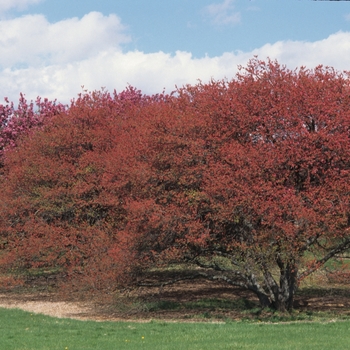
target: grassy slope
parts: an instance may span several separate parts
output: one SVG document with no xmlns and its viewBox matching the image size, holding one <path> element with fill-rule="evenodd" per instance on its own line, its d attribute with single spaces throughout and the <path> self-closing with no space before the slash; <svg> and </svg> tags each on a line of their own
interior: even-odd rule
<svg viewBox="0 0 350 350">
<path fill-rule="evenodd" d="M 251 349 L 281 350 L 288 349 L 319 349 L 326 350 L 349 349 L 350 339 L 350 322 L 308 323 L 275 324 L 253 323 L 226 323 L 221 324 L 203 323 L 163 323 L 159 322 L 143 323 L 105 322 L 79 321 L 67 319 L 58 319 L 17 310 L 0 309 L 0 349 L 33 350 L 49 349 L 54 350 L 125 349 L 150 349 L 154 350 L 177 349 Z"/>
</svg>

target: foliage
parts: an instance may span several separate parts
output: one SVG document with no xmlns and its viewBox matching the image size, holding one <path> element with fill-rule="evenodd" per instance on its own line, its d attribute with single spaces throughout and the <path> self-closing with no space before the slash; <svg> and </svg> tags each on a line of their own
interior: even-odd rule
<svg viewBox="0 0 350 350">
<path fill-rule="evenodd" d="M 63 267 L 68 275 L 97 289 L 108 289 L 131 278 L 142 279 L 143 268 L 177 262 L 198 265 L 197 271 L 191 276 L 223 281 L 249 289 L 257 295 L 262 305 L 284 311 L 292 308 L 294 295 L 301 280 L 316 270 L 331 258 L 350 248 L 349 176 L 350 172 L 350 96 L 349 75 L 321 66 L 309 71 L 305 67 L 292 71 L 274 61 L 263 62 L 255 58 L 230 81 L 215 81 L 181 88 L 171 95 L 145 96 L 131 87 L 121 93 L 111 95 L 105 91 L 81 94 L 68 110 L 57 115 L 7 155 L 3 184 L 4 190 L 0 223 L 3 246 L 2 267 Z"/>
<path fill-rule="evenodd" d="M 76 288 L 83 288 L 79 280 L 84 279 L 84 285 L 94 289 L 113 289 L 118 275 L 125 277 L 130 270 L 129 262 L 133 254 L 131 247 L 133 243 L 132 234 L 123 231 L 127 220 L 127 209 L 129 193 L 134 184 L 136 154 L 140 143 L 134 130 L 144 121 L 130 118 L 130 115 L 137 115 L 142 106 L 151 103 L 149 97 L 142 97 L 139 91 L 131 88 L 119 94 L 111 95 L 105 91 L 82 94 L 72 104 L 68 110 L 54 116 L 6 157 L 5 175 L 3 180 L 5 200 L 1 202 L 2 224 L 1 236 L 4 253 L 1 257 L 2 266 L 18 269 L 29 268 L 62 268 Z"/>
<path fill-rule="evenodd" d="M 209 84 L 201 84 L 180 89 L 170 118 L 161 115 L 154 123 L 148 162 L 152 165 L 152 185 L 149 189 L 150 196 L 154 197 L 153 216 L 142 228 L 149 246 L 153 248 L 154 261 L 185 261 L 196 264 L 203 269 L 196 276 L 223 281 L 246 288 L 257 294 L 262 305 L 284 310 L 292 308 L 294 294 L 301 280 L 316 270 L 336 254 L 349 248 L 350 242 L 349 230 L 350 220 L 349 204 L 350 146 L 349 138 L 350 114 L 349 76 L 321 66 L 309 71 L 303 67 L 296 71 L 291 71 L 275 62 L 254 59 L 231 81 L 213 81 Z M 306 251 L 315 258 L 303 259 Z"/>
<path fill-rule="evenodd" d="M 43 101 L 39 96 L 34 104 L 33 102 L 28 103 L 23 94 L 20 94 L 19 102 L 16 109 L 13 102 L 10 102 L 8 98 L 5 98 L 6 105 L 0 105 L 0 163 L 2 163 L 2 159 L 5 151 L 16 146 L 18 138 L 22 135 L 28 134 L 31 129 L 42 126 L 44 121 L 57 114 L 63 112 L 67 107 L 55 101 L 49 101 L 46 97 Z"/>
</svg>

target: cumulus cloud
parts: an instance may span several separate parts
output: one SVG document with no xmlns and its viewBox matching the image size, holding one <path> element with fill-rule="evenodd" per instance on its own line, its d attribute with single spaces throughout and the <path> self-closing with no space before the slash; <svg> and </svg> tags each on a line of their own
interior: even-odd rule
<svg viewBox="0 0 350 350">
<path fill-rule="evenodd" d="M 11 9 L 15 9 L 22 10 L 26 8 L 30 5 L 37 4 L 43 1 L 44 0 L 0 0 L 0 13 L 7 11 Z"/>
<path fill-rule="evenodd" d="M 209 5 L 204 8 L 204 14 L 210 18 L 212 24 L 221 26 L 222 25 L 236 24 L 240 22 L 241 16 L 239 12 L 234 12 L 234 0 L 225 0 L 221 3 L 214 3 Z"/>
<path fill-rule="evenodd" d="M 334 67 L 339 70 L 350 70 L 348 58 L 350 54 L 350 32 L 344 32 L 340 31 L 322 40 L 312 42 L 290 41 L 280 41 L 273 44 L 267 44 L 250 52 L 254 55 L 258 55 L 261 57 L 267 57 L 275 58 L 282 63 L 294 68 L 301 65 L 312 68 L 320 64 Z"/>
<path fill-rule="evenodd" d="M 115 15 L 105 16 L 94 11 L 81 19 L 74 18 L 51 24 L 41 15 L 21 17 L 22 20 L 0 21 L 0 31 L 5 34 L 0 39 L 0 49 L 2 53 L 0 57 L 0 82 L 0 104 L 3 97 L 7 96 L 13 101 L 18 99 L 19 93 L 23 91 L 29 99 L 34 99 L 38 96 L 54 99 L 67 103 L 81 91 L 81 86 L 91 91 L 105 87 L 109 90 L 121 91 L 129 84 L 149 94 L 161 92 L 164 87 L 168 93 L 174 90 L 176 85 L 195 84 L 199 79 L 206 82 L 212 79 L 234 78 L 238 65 L 244 65 L 256 54 L 262 59 L 270 58 L 275 59 L 293 69 L 302 65 L 312 68 L 320 64 L 332 66 L 339 70 L 349 69 L 348 58 L 350 54 L 350 32 L 338 32 L 322 40 L 313 42 L 291 41 L 282 41 L 268 44 L 248 52 L 239 51 L 223 53 L 221 56 L 194 58 L 190 52 L 178 51 L 174 54 L 162 52 L 146 53 L 139 51 L 122 51 L 123 44 L 129 40 L 119 18 Z M 10 30 L 4 31 L 6 24 Z M 22 30 L 24 38 L 19 35 Z"/>
<path fill-rule="evenodd" d="M 2 34 L 0 38 L 0 66 L 5 67 L 13 67 L 26 65 L 31 66 L 55 64 L 62 64 L 73 61 L 82 60 L 97 54 L 102 50 L 111 48 L 119 49 L 120 45 L 130 40 L 128 36 L 123 33 L 125 29 L 120 20 L 116 15 L 103 16 L 100 12 L 91 12 L 80 19 L 76 18 L 72 18 L 53 23 L 49 23 L 43 15 L 29 15 L 19 18 L 0 21 L 0 31 Z"/>
<path fill-rule="evenodd" d="M 0 87 L 0 97 L 9 95 L 13 99 L 17 99 L 19 92 L 24 91 L 28 97 L 32 99 L 38 96 L 48 97 L 52 99 L 56 98 L 60 101 L 68 102 L 82 90 L 81 86 L 89 90 L 99 89 L 105 87 L 111 91 L 116 90 L 121 91 L 129 84 L 141 89 L 144 93 L 160 93 L 164 88 L 169 92 L 175 89 L 175 85 L 180 86 L 190 83 L 194 84 L 199 79 L 208 80 L 212 77 L 222 77 L 231 73 L 235 68 L 232 64 L 232 57 L 230 53 L 216 58 L 205 57 L 197 59 L 192 57 L 191 53 L 179 51 L 174 55 L 162 52 L 146 54 L 139 51 L 132 51 L 125 53 L 115 50 L 101 52 L 94 57 L 79 61 L 56 65 L 51 65 L 43 67 L 31 67 L 19 69 L 6 69 L 0 73 L 0 79 L 3 83 Z"/>
</svg>

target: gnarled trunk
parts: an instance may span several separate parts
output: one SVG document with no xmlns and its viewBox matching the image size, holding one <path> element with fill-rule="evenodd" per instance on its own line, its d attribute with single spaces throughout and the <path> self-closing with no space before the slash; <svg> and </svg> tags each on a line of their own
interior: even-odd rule
<svg viewBox="0 0 350 350">
<path fill-rule="evenodd" d="M 265 267 L 264 270 L 265 288 L 268 292 L 266 295 L 270 303 L 269 303 L 268 307 L 283 312 L 290 311 L 293 309 L 293 305 L 295 293 L 297 289 L 297 267 L 295 263 L 291 262 L 285 263 L 278 259 L 277 263 L 279 267 L 280 271 L 280 276 L 279 283 L 277 283 L 269 271 Z M 258 295 L 260 303 L 262 307 L 266 307 L 266 300 Z"/>
</svg>

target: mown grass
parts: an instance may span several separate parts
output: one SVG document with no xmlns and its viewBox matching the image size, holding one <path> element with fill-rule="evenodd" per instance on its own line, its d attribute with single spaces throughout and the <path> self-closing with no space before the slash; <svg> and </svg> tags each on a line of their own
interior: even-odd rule
<svg viewBox="0 0 350 350">
<path fill-rule="evenodd" d="M 100 349 L 104 350 L 115 349 L 149 349 L 156 350 L 177 349 L 248 349 L 252 350 L 317 349 L 328 350 L 349 349 L 350 339 L 350 321 L 319 323 L 315 322 L 279 324 L 256 322 L 200 323 L 171 323 L 157 322 L 141 323 L 80 321 L 68 319 L 59 319 L 17 310 L 0 309 L 0 349 L 32 350 L 79 350 Z"/>
<path fill-rule="evenodd" d="M 164 298 L 132 298 L 127 301 L 123 299 L 116 309 L 121 308 L 121 313 L 142 315 L 147 319 L 151 314 L 156 315 L 167 311 L 170 316 L 172 311 L 183 315 L 182 320 L 186 319 L 192 323 L 154 321 L 146 323 L 124 322 L 100 322 L 59 319 L 16 310 L 0 309 L 0 349 L 28 350 L 33 349 L 87 350 L 92 349 L 150 349 L 155 350 L 180 349 L 280 349 L 314 349 L 350 349 L 350 317 L 348 312 L 337 314 L 339 310 L 320 311 L 307 307 L 295 311 L 290 314 L 282 314 L 269 310 L 262 310 L 256 302 L 248 297 L 225 299 L 217 297 L 175 301 Z M 349 299 L 348 284 L 341 286 L 328 283 L 327 271 L 337 271 L 339 263 L 335 261 L 328 265 L 326 270 L 321 270 L 303 282 L 298 294 L 301 299 L 305 299 L 334 296 L 340 296 L 345 302 Z M 45 272 L 38 271 L 34 277 L 46 278 Z M 37 284 L 29 285 L 35 292 Z M 239 322 L 231 321 L 240 318 Z"/>
</svg>

